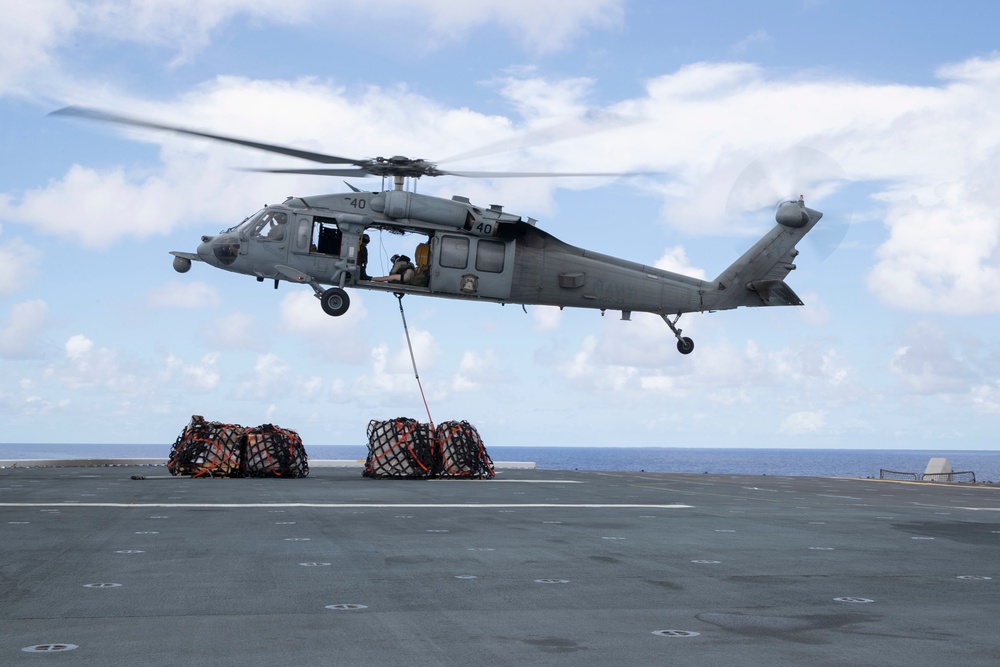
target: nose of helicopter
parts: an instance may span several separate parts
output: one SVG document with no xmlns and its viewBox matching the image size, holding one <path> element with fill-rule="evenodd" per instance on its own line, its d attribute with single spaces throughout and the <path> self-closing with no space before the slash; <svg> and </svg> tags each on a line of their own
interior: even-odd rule
<svg viewBox="0 0 1000 667">
<path fill-rule="evenodd" d="M 198 243 L 198 256 L 205 260 L 212 256 L 212 236 L 202 236 L 200 245 Z"/>
<path fill-rule="evenodd" d="M 212 249 L 212 241 L 213 237 L 203 236 L 202 240 L 197 249 L 197 255 L 204 261 L 210 264 L 215 264 L 215 258 Z"/>
<path fill-rule="evenodd" d="M 197 247 L 197 253 L 200 258 L 211 265 L 219 267 L 229 266 L 237 259 L 240 248 L 239 238 L 231 235 L 222 234 L 215 236 L 203 236 L 201 244 Z"/>
</svg>

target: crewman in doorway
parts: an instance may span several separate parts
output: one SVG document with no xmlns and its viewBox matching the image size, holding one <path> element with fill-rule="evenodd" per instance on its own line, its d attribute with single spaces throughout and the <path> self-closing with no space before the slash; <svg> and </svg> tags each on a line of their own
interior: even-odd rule
<svg viewBox="0 0 1000 667">
<path fill-rule="evenodd" d="M 359 267 L 359 280 L 366 281 L 372 280 L 372 277 L 367 273 L 368 255 L 368 249 L 367 247 L 370 242 L 370 236 L 366 233 L 362 235 L 358 255 L 357 263 Z"/>
<path fill-rule="evenodd" d="M 415 268 L 409 257 L 405 255 L 393 255 L 391 258 L 393 265 L 391 272 L 388 276 L 372 278 L 375 282 L 396 282 L 409 283 L 413 277 L 415 272 Z"/>
</svg>

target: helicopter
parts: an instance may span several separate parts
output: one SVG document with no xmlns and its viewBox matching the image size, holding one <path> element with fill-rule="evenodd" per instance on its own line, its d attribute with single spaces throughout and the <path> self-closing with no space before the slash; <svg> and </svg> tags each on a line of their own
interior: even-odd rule
<svg viewBox="0 0 1000 667">
<path fill-rule="evenodd" d="M 349 311 L 351 290 L 360 289 L 474 301 L 621 311 L 621 320 L 630 320 L 633 312 L 649 312 L 661 317 L 674 335 L 680 354 L 691 354 L 695 343 L 677 325 L 682 314 L 750 307 L 805 305 L 784 280 L 795 267 L 796 245 L 824 215 L 806 206 L 803 197 L 781 201 L 775 208 L 775 226 L 712 280 L 704 280 L 570 245 L 538 227 L 535 219 L 506 212 L 501 205 L 480 206 L 459 195 L 447 199 L 404 190 L 406 179 L 445 176 L 481 178 L 559 176 L 623 176 L 603 173 L 500 172 L 444 170 L 428 160 L 400 156 L 355 159 L 313 152 L 156 123 L 73 105 L 51 113 L 176 133 L 223 142 L 339 167 L 264 169 L 254 171 L 349 177 L 375 176 L 393 180 L 393 188 L 367 192 L 347 183 L 348 192 L 286 198 L 281 204 L 268 206 L 220 233 L 203 236 L 195 252 L 172 251 L 174 270 L 186 274 L 196 261 L 223 270 L 255 277 L 258 283 L 273 279 L 275 290 L 281 281 L 311 286 L 324 312 L 338 318 Z M 395 256 L 391 276 L 374 278 L 367 275 L 367 245 L 371 229 L 418 237 L 413 259 Z"/>
</svg>

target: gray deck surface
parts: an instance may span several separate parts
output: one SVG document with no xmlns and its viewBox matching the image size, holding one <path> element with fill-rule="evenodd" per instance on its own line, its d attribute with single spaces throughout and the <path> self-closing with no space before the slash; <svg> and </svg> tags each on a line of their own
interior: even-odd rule
<svg viewBox="0 0 1000 667">
<path fill-rule="evenodd" d="M 404 481 L 363 479 L 357 469 L 316 468 L 307 480 L 169 478 L 163 467 L 0 469 L 0 665 L 486 665 L 907 665 L 1000 665 L 1000 488 L 790 477 L 509 470 L 492 481 Z"/>
</svg>

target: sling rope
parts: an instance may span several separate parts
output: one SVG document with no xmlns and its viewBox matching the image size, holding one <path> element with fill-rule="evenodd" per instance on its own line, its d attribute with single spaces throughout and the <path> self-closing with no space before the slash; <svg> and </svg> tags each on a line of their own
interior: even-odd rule
<svg viewBox="0 0 1000 667">
<path fill-rule="evenodd" d="M 395 295 L 399 302 L 399 307 L 405 335 L 408 346 L 415 377 L 427 414 L 431 432 L 434 432 L 434 424 L 419 376 L 411 341 L 405 317 L 402 301 L 404 293 L 396 293 Z"/>
</svg>

